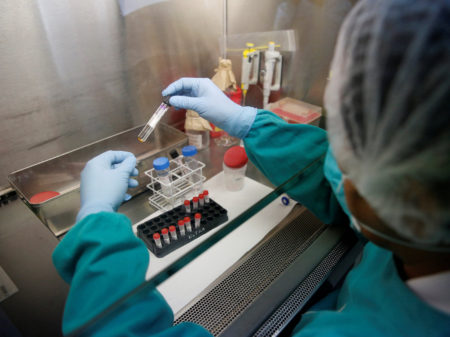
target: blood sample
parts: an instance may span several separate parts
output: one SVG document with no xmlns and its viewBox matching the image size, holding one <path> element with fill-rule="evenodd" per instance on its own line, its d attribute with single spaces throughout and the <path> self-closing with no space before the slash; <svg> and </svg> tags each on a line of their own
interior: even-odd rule
<svg viewBox="0 0 450 337">
<path fill-rule="evenodd" d="M 173 226 L 169 226 L 169 229 L 170 235 L 173 240 L 177 240 L 178 239 L 176 229 L 176 227 L 172 225 Z"/>
<path fill-rule="evenodd" d="M 196 213 L 195 216 L 195 228 L 198 229 L 200 227 L 201 215 L 200 213 Z"/>
<path fill-rule="evenodd" d="M 155 233 L 154 232 L 153 237 L 155 244 L 158 248 L 162 248 L 162 243 L 160 238 L 160 234 L 159 233 Z"/>
<path fill-rule="evenodd" d="M 161 231 L 164 241 L 166 244 L 170 244 L 170 240 L 168 232 L 168 229 L 167 228 L 163 228 Z"/>
<path fill-rule="evenodd" d="M 186 228 L 187 232 L 192 232 L 191 220 L 190 217 L 186 217 L 185 216 L 184 221 Z"/>
<path fill-rule="evenodd" d="M 203 194 L 205 203 L 207 203 L 207 205 L 210 201 L 209 194 L 208 190 L 204 190 L 202 194 Z"/>
<path fill-rule="evenodd" d="M 198 204 L 199 198 L 197 197 L 193 197 L 193 212 L 195 212 L 198 208 Z"/>
<path fill-rule="evenodd" d="M 189 200 L 185 200 L 184 203 L 186 213 L 190 213 L 191 211 L 190 201 Z"/>
<path fill-rule="evenodd" d="M 200 208 L 204 207 L 204 198 L 203 194 L 201 194 L 198 196 L 199 200 L 199 207 L 202 207 Z"/>
<path fill-rule="evenodd" d="M 178 225 L 180 232 L 181 237 L 185 236 L 185 224 L 183 220 L 179 220 L 178 223 Z"/>
</svg>

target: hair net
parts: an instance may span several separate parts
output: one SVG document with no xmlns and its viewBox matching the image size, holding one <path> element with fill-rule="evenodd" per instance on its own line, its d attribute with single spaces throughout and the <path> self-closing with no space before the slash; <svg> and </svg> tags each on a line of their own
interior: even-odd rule
<svg viewBox="0 0 450 337">
<path fill-rule="evenodd" d="M 363 0 L 356 5 L 346 19 L 341 29 L 331 69 L 331 77 L 325 93 L 325 105 L 328 112 L 328 127 L 331 146 L 342 169 L 381 219 L 400 235 L 414 242 L 436 245 L 450 243 L 450 1 Z"/>
</svg>

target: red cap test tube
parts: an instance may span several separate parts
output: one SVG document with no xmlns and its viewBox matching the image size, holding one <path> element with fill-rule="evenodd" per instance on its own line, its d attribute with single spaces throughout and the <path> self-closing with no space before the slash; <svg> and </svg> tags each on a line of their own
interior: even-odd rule
<svg viewBox="0 0 450 337">
<path fill-rule="evenodd" d="M 173 240 L 177 240 L 178 239 L 176 229 L 176 227 L 172 225 L 173 226 L 169 226 L 169 231 L 170 235 Z"/>
<path fill-rule="evenodd" d="M 186 213 L 190 213 L 191 211 L 190 201 L 189 200 L 185 200 L 184 203 Z"/>
<path fill-rule="evenodd" d="M 200 227 L 201 215 L 200 213 L 196 213 L 195 216 L 195 228 L 198 229 Z"/>
<path fill-rule="evenodd" d="M 198 204 L 199 198 L 197 197 L 193 197 L 193 211 L 196 211 L 198 208 Z"/>
<path fill-rule="evenodd" d="M 178 222 L 178 226 L 180 231 L 180 234 L 182 237 L 185 236 L 185 224 L 183 220 L 179 220 Z"/>
<path fill-rule="evenodd" d="M 191 220 L 190 217 L 185 217 L 184 220 L 184 224 L 185 222 L 187 232 L 192 232 Z"/>
<path fill-rule="evenodd" d="M 209 194 L 208 190 L 204 190 L 202 194 L 203 194 L 205 203 L 209 203 L 210 201 Z"/>
<path fill-rule="evenodd" d="M 198 196 L 199 200 L 199 207 L 204 207 L 204 198 L 203 194 L 201 194 Z"/>
<path fill-rule="evenodd" d="M 168 232 L 168 229 L 167 228 L 163 228 L 161 231 L 164 241 L 166 244 L 170 244 L 170 240 Z"/>
<path fill-rule="evenodd" d="M 155 233 L 154 232 L 153 237 L 155 244 L 158 248 L 162 248 L 162 243 L 160 238 L 160 234 L 159 233 Z"/>
</svg>

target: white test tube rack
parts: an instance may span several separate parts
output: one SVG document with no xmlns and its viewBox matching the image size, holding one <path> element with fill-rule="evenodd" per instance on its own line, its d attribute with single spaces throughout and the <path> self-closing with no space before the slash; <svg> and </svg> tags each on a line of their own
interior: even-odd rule
<svg viewBox="0 0 450 337">
<path fill-rule="evenodd" d="M 150 178 L 150 182 L 146 187 L 152 191 L 152 195 L 148 199 L 150 204 L 159 210 L 168 211 L 183 203 L 185 199 L 190 199 L 190 196 L 193 196 L 196 190 L 202 190 L 202 185 L 206 178 L 202 175 L 202 170 L 205 164 L 197 160 L 192 158 L 192 165 L 194 169 L 187 166 L 182 160 L 183 156 L 181 156 L 170 161 L 170 171 L 171 183 L 169 184 L 164 182 L 159 179 L 154 168 L 144 172 Z M 164 194 L 163 190 L 172 192 L 169 195 Z"/>
</svg>

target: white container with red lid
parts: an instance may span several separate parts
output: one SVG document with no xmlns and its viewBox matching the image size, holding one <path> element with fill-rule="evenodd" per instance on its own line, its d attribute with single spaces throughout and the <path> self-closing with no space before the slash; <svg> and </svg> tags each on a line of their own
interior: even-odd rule
<svg viewBox="0 0 450 337">
<path fill-rule="evenodd" d="M 244 185 L 244 179 L 248 161 L 248 157 L 247 156 L 244 148 L 240 146 L 231 147 L 225 154 L 224 157 L 223 167 L 224 171 L 225 183 L 227 190 L 232 191 L 238 191 L 242 189 Z"/>
</svg>

